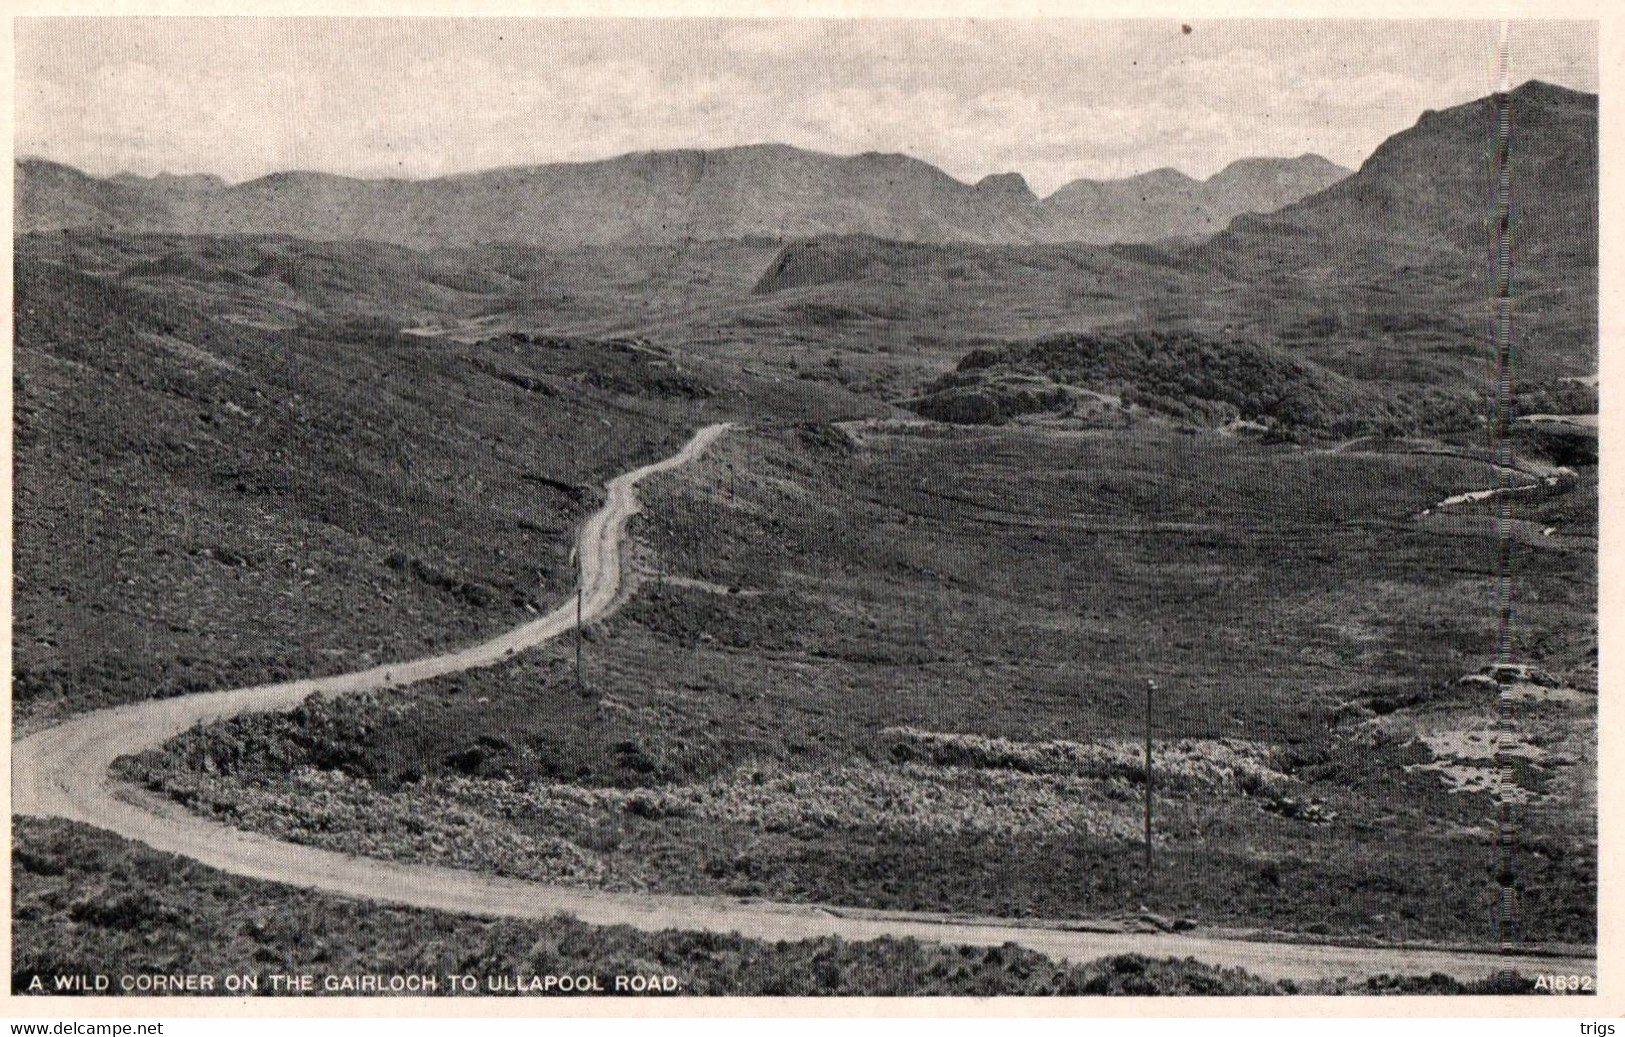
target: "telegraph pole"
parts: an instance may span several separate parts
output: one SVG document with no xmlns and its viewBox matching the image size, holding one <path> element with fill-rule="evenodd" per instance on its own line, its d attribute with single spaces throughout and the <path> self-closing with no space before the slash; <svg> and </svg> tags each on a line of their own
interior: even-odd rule
<svg viewBox="0 0 1625 1037">
<path fill-rule="evenodd" d="M 1158 686 L 1154 680 L 1147 679 L 1145 703 L 1144 782 L 1144 862 L 1145 884 L 1148 898 L 1151 886 L 1153 866 L 1152 834 L 1153 830 L 1153 780 L 1152 757 L 1152 719 L 1153 695 Z"/>
<path fill-rule="evenodd" d="M 577 587 L 577 602 L 575 632 L 575 662 L 576 690 L 578 695 L 583 693 L 582 658 L 582 626 L 584 589 L 582 577 L 582 564 L 578 548 L 572 548 L 571 561 L 574 563 Z"/>
</svg>

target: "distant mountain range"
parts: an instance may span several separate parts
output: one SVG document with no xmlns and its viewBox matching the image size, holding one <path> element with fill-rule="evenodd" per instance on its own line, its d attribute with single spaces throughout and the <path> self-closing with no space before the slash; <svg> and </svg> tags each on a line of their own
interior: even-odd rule
<svg viewBox="0 0 1625 1037">
<path fill-rule="evenodd" d="M 112 232 L 155 231 L 207 234 L 271 233 L 321 240 L 367 240 L 426 248 L 506 242 L 558 247 L 859 234 L 900 241 L 1005 244 L 1060 242 L 1103 244 L 1198 238 L 1223 229 L 1237 214 L 1270 212 L 1336 182 L 1349 171 L 1315 155 L 1241 160 L 1203 182 L 1168 168 L 1121 180 L 1077 180 L 1040 200 L 1017 173 L 996 174 L 969 185 L 925 162 L 898 154 L 827 155 L 775 143 L 713 150 L 642 152 L 602 161 L 509 168 L 426 180 L 365 180 L 312 172 L 278 173 L 234 186 L 212 176 L 93 177 L 67 166 L 33 158 L 17 164 L 17 230 L 23 232 L 73 228 Z"/>
<path fill-rule="evenodd" d="M 1499 98 L 1488 97 L 1422 116 L 1386 141 L 1350 176 L 1320 158 L 1242 160 L 1202 183 L 1166 169 L 1119 181 L 1075 182 L 1040 200 L 1018 174 L 998 174 L 968 185 L 926 163 L 898 155 L 828 156 L 779 145 L 629 155 L 603 162 L 508 169 L 424 181 L 370 180 L 286 172 L 233 186 L 211 177 L 97 178 L 54 163 L 28 159 L 17 165 L 17 230 L 81 229 L 92 233 L 32 237 L 31 255 L 60 255 L 77 267 L 210 292 L 218 278 L 253 287 L 261 310 L 283 322 L 319 287 L 332 307 L 391 313 L 403 306 L 394 271 L 411 270 L 413 320 L 449 305 L 460 316 L 514 306 L 515 321 L 640 333 L 652 327 L 790 341 L 812 340 L 834 328 L 872 345 L 921 334 L 936 341 L 1073 332 L 1136 325 L 1284 343 L 1351 379 L 1482 384 L 1493 327 L 1488 287 L 1494 190 L 1490 174 Z M 1511 249 L 1518 378 L 1595 374 L 1598 336 L 1598 97 L 1531 80 L 1510 93 L 1509 165 L 1514 199 Z M 147 241 L 122 260 L 118 236 L 134 230 L 194 234 L 192 241 Z M 651 275 L 663 278 L 659 305 L 627 311 L 624 298 Z M 206 235 L 283 235 L 256 245 L 207 239 Z"/>
<path fill-rule="evenodd" d="M 1495 186 L 1490 175 L 1498 100 L 1488 97 L 1440 111 L 1430 111 L 1379 146 L 1357 172 L 1268 214 L 1239 214 L 1226 228 L 1195 245 L 1118 244 L 1106 251 L 1126 267 L 1094 273 L 1053 305 L 1055 329 L 1089 327 L 1077 312 L 1091 290 L 1104 299 L 1125 298 L 1138 277 L 1135 310 L 1120 322 L 1287 342 L 1352 377 L 1428 383 L 1444 378 L 1484 382 L 1486 356 L 1494 357 L 1488 284 Z M 1598 149 L 1596 96 L 1531 80 L 1510 93 L 1509 166 L 1513 197 L 1510 253 L 1518 378 L 1595 373 L 1598 333 Z M 786 245 L 758 282 L 757 294 L 832 303 L 884 288 L 886 299 L 973 297 L 980 312 L 1032 314 L 1037 302 L 1015 292 L 1043 284 L 1074 283 L 1080 257 L 1032 248 L 900 245 L 859 236 L 833 236 Z M 1105 193 L 1062 189 L 1046 205 L 1069 193 L 1092 204 Z M 1149 174 L 1159 190 L 1177 184 L 1176 173 Z"/>
</svg>

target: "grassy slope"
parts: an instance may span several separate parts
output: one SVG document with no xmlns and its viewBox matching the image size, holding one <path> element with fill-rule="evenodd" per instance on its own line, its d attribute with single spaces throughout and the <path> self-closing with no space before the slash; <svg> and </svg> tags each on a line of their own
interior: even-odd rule
<svg viewBox="0 0 1625 1037">
<path fill-rule="evenodd" d="M 793 801 L 819 794 L 800 773 L 855 766 L 858 780 L 904 780 L 893 726 L 1026 740 L 1132 738 L 1139 730 L 1143 678 L 1161 682 L 1158 739 L 1238 738 L 1269 743 L 1296 799 L 1319 802 L 1339 816 L 1322 826 L 1225 794 L 1165 801 L 1166 863 L 1150 901 L 1203 922 L 1403 939 L 1491 939 L 1487 795 L 1448 795 L 1436 776 L 1403 769 L 1429 757 L 1415 742 L 1372 735 L 1361 719 L 1401 707 L 1491 710 L 1451 686 L 1494 654 L 1489 523 L 1445 532 L 1411 518 L 1426 505 L 1484 477 L 1478 466 L 1450 458 L 1329 453 L 1179 437 L 1157 430 L 1064 437 L 994 431 L 942 437 L 878 435 L 860 452 L 827 431 L 733 436 L 693 469 L 653 485 L 641 530 L 651 582 L 588 646 L 588 697 L 573 694 L 566 645 L 501 668 L 438 682 L 408 696 L 312 711 L 292 723 L 246 720 L 180 749 L 186 766 L 224 772 L 285 797 L 288 767 L 341 768 L 364 781 L 329 794 L 363 816 L 384 817 L 384 797 L 441 797 L 447 778 L 457 803 L 533 840 L 567 836 L 598 860 L 586 881 L 906 908 L 1052 917 L 1115 913 L 1147 900 L 1133 856 L 1116 838 L 1029 826 L 1011 835 L 936 827 L 928 804 L 915 824 L 838 814 L 834 828 L 744 820 L 734 824 L 627 801 L 571 813 L 504 805 L 509 786 L 458 786 L 461 777 L 660 789 L 717 782 L 710 794 L 748 799 L 751 772 Z M 1548 548 L 1519 555 L 1520 642 L 1550 670 L 1586 669 L 1595 596 L 1588 553 Z M 1522 859 L 1526 939 L 1586 941 L 1595 933 L 1593 858 L 1562 830 Z M 381 824 L 377 849 L 436 860 L 432 851 Z M 188 792 L 207 808 L 227 809 L 235 794 L 204 783 Z M 660 583 L 659 572 L 709 584 Z M 498 852 L 482 864 L 513 870 Z"/>
<path fill-rule="evenodd" d="M 654 333 L 663 322 L 683 327 L 682 314 L 746 294 L 779 247 L 773 242 L 726 241 L 664 246 L 590 247 L 561 250 L 504 243 L 418 253 L 403 247 L 362 241 L 318 242 L 278 236 L 190 236 L 167 234 L 100 234 L 80 231 L 19 237 L 18 248 L 24 255 L 103 275 L 118 274 L 121 285 L 201 311 L 260 326 L 292 327 L 320 320 L 336 324 L 362 321 L 395 326 L 482 326 L 486 335 L 517 328 L 594 338 L 634 331 Z"/>
<path fill-rule="evenodd" d="M 723 415 L 793 417 L 865 406 L 827 385 L 782 387 L 660 354 L 592 341 L 494 341 L 452 349 L 437 340 L 315 323 L 269 332 L 213 319 L 124 284 L 97 280 L 24 253 L 17 278 L 14 686 L 21 715 L 44 715 L 135 698 L 337 670 L 459 642 L 514 624 L 567 590 L 570 529 L 596 505 L 605 478 L 676 449 L 695 426 Z"/>
</svg>

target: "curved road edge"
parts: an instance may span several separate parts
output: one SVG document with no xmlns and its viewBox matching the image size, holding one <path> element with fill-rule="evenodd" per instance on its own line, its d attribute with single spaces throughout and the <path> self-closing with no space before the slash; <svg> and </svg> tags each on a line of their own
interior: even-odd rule
<svg viewBox="0 0 1625 1037">
<path fill-rule="evenodd" d="M 313 693 L 342 694 L 408 685 L 459 671 L 493 665 L 522 650 L 542 644 L 575 626 L 573 599 L 538 619 L 470 648 L 346 674 L 134 703 L 84 714 L 15 742 L 12 755 L 13 814 L 78 821 L 242 877 L 296 886 L 358 899 L 482 916 L 539 919 L 566 913 L 591 924 L 728 933 L 773 941 L 835 936 L 854 941 L 898 936 L 951 944 L 990 946 L 1014 943 L 1059 959 L 1082 961 L 1119 953 L 1185 957 L 1246 969 L 1268 979 L 1361 978 L 1379 973 L 1444 974 L 1471 981 L 1511 967 L 1526 973 L 1596 973 L 1591 958 L 1389 947 L 1365 948 L 1237 940 L 1179 934 L 1093 932 L 992 919 L 971 919 L 701 896 L 616 893 L 564 887 L 448 868 L 350 856 L 225 827 L 121 784 L 108 773 L 115 759 L 157 746 L 194 726 L 251 712 L 292 709 Z M 604 506 L 587 519 L 579 534 L 584 619 L 598 618 L 613 606 L 620 587 L 622 532 L 638 508 L 635 487 L 642 479 L 691 462 L 732 426 L 726 423 L 704 427 L 676 454 L 612 479 Z"/>
</svg>

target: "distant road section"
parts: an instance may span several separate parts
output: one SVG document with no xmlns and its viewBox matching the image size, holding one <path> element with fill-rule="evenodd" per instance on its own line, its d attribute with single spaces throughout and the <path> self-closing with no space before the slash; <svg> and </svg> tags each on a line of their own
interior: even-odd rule
<svg viewBox="0 0 1625 1037">
<path fill-rule="evenodd" d="M 486 916 L 545 919 L 565 911 L 591 924 L 731 933 L 777 941 L 833 935 L 855 941 L 890 936 L 966 945 L 1018 944 L 1063 960 L 1083 961 L 1118 953 L 1187 957 L 1244 969 L 1269 979 L 1361 978 L 1378 973 L 1449 975 L 1471 981 L 1508 967 L 1524 973 L 1596 974 L 1594 959 L 1392 947 L 1352 948 L 1314 944 L 1257 942 L 1182 934 L 1084 931 L 1076 926 L 776 903 L 724 897 L 613 893 L 556 886 L 435 866 L 397 863 L 336 853 L 225 827 L 113 780 L 108 772 L 116 758 L 158 746 L 193 726 L 251 712 L 289 710 L 314 693 L 335 695 L 401 686 L 492 664 L 565 633 L 575 625 L 576 605 L 572 599 L 541 618 L 471 648 L 337 676 L 140 702 L 87 713 L 23 739 L 13 746 L 13 807 L 15 814 L 75 820 L 239 876 L 373 901 Z M 627 521 L 639 510 L 634 487 L 643 479 L 693 461 L 731 426 L 721 423 L 703 428 L 675 455 L 619 476 L 609 483 L 607 503 L 587 520 L 579 534 L 585 620 L 602 616 L 614 604 L 621 578 L 621 538 Z"/>
</svg>

